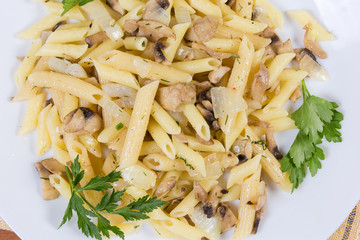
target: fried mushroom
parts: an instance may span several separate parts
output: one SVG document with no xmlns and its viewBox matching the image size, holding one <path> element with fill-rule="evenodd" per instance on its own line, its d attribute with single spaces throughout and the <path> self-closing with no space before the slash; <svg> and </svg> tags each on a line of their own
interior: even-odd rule
<svg viewBox="0 0 360 240">
<path fill-rule="evenodd" d="M 106 4 L 109 6 L 115 11 L 123 15 L 125 14 L 125 10 L 122 8 L 121 7 L 119 3 L 119 0 L 106 0 Z"/>
<path fill-rule="evenodd" d="M 219 66 L 218 68 L 210 72 L 208 76 L 209 79 L 212 84 L 216 84 L 220 82 L 220 81 L 224 76 L 227 73 L 231 70 L 231 68 L 224 66 Z"/>
<path fill-rule="evenodd" d="M 229 206 L 223 203 L 221 203 L 218 208 L 217 210 L 217 214 L 219 215 L 221 222 L 221 231 L 222 233 L 230 229 L 236 225 L 238 221 L 235 215 L 229 207 Z"/>
<path fill-rule="evenodd" d="M 37 162 L 36 161 L 35 166 L 39 173 L 41 180 L 42 178 L 43 192 L 43 199 L 46 200 L 52 200 L 58 198 L 60 194 L 59 193 L 54 187 L 50 184 L 49 177 L 51 174 L 42 164 L 41 162 Z"/>
<path fill-rule="evenodd" d="M 65 179 L 66 179 L 66 177 L 65 166 L 56 160 L 57 159 L 52 158 L 48 158 L 41 161 L 41 163 L 49 172 L 53 174 L 57 174 L 61 176 Z"/>
<path fill-rule="evenodd" d="M 270 152 L 274 155 L 277 160 L 278 158 L 278 160 L 283 158 L 283 155 L 281 154 L 275 141 L 274 135 L 274 131 L 273 127 L 268 127 L 266 133 L 266 143 Z"/>
<path fill-rule="evenodd" d="M 156 197 L 160 198 L 164 196 L 174 188 L 177 182 L 176 178 L 175 177 L 171 177 L 163 180 L 161 182 L 157 188 L 153 195 Z"/>
<path fill-rule="evenodd" d="M 253 100 L 256 104 L 254 104 L 255 109 L 260 109 L 262 106 L 262 101 L 266 90 L 267 90 L 269 83 L 270 74 L 268 70 L 264 64 L 262 63 L 260 66 L 259 72 L 255 73 L 254 80 L 251 86 L 249 94 L 249 98 Z"/>
<path fill-rule="evenodd" d="M 163 63 L 167 63 L 166 58 L 164 54 L 164 50 L 166 47 L 165 43 L 161 41 L 159 41 L 155 43 L 154 48 L 154 58 L 156 62 Z M 169 64 L 168 62 L 167 64 Z"/>
<path fill-rule="evenodd" d="M 140 37 L 144 37 L 148 38 L 151 42 L 156 42 L 160 39 L 166 37 L 174 38 L 175 39 L 176 37 L 174 33 L 171 28 L 164 24 L 156 21 L 147 20 L 137 21 L 132 19 L 130 20 L 126 20 L 123 26 L 124 30 L 134 36 Z"/>
<path fill-rule="evenodd" d="M 89 48 L 90 48 L 96 44 L 104 41 L 108 39 L 109 39 L 105 32 L 103 31 L 99 31 L 101 32 L 98 32 L 89 36 L 88 35 L 85 39 L 86 44 L 87 43 Z"/>
<path fill-rule="evenodd" d="M 219 185 L 215 185 L 217 186 L 214 186 L 210 193 L 208 197 L 208 200 L 204 203 L 203 207 L 204 213 L 209 218 L 213 217 L 216 213 L 217 208 L 223 195 L 223 187 L 222 189 Z"/>
<path fill-rule="evenodd" d="M 90 109 L 83 107 L 81 107 L 71 112 L 67 115 L 65 116 L 64 120 L 65 128 L 64 126 L 64 131 L 68 133 L 73 133 L 77 135 L 92 134 L 100 129 L 102 125 L 102 119 L 95 113 Z"/>
<path fill-rule="evenodd" d="M 197 199 L 200 202 L 204 203 L 206 202 L 208 198 L 208 194 L 207 193 L 204 189 L 199 183 L 198 181 L 194 181 L 193 186 L 193 190 L 196 201 Z"/>
<path fill-rule="evenodd" d="M 326 59 L 328 56 L 327 54 L 316 41 L 309 40 L 308 37 L 309 31 L 311 31 L 311 26 L 307 25 L 303 27 L 306 30 L 304 38 L 304 44 L 305 48 L 306 48 L 312 52 L 313 54 L 322 59 Z"/>
</svg>

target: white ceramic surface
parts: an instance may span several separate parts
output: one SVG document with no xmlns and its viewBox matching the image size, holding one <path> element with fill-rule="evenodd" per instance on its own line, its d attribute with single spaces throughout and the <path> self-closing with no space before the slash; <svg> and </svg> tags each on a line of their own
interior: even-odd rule
<svg viewBox="0 0 360 240">
<path fill-rule="evenodd" d="M 359 123 L 359 102 L 358 98 L 360 85 L 359 73 L 360 39 L 360 1 L 356 0 L 269 0 L 282 11 L 293 9 L 305 9 L 310 11 L 328 27 L 339 40 L 322 44 L 329 55 L 329 59 L 321 62 L 329 72 L 331 77 L 330 82 L 326 83 L 309 80 L 308 87 L 313 94 L 338 102 L 345 117 L 342 130 L 344 141 L 339 144 L 323 144 L 327 157 L 322 168 L 315 178 L 307 177 L 301 187 L 292 194 L 284 193 L 273 185 L 269 184 L 268 212 L 261 223 L 258 234 L 248 239 L 301 240 L 326 239 L 338 228 L 360 198 L 360 150 L 358 136 L 360 132 Z M 35 154 L 35 133 L 22 137 L 17 137 L 16 133 L 21 123 L 26 107 L 25 103 L 10 103 L 9 99 L 17 92 L 12 77 L 18 63 L 15 57 L 25 55 L 31 42 L 16 39 L 14 35 L 40 19 L 45 13 L 40 4 L 27 0 L 2 1 L 0 18 L 2 27 L 0 40 L 2 83 L 0 90 L 0 100 L 3 111 L 0 118 L 1 133 L 0 186 L 0 214 L 23 240 L 61 240 L 65 238 L 69 240 L 85 239 L 78 230 L 74 220 L 57 230 L 66 206 L 65 199 L 46 202 L 41 198 L 41 184 L 33 163 L 39 159 Z M 302 41 L 303 32 L 298 24 L 286 17 L 285 30 L 281 32 L 281 36 L 295 37 L 294 42 L 299 45 Z M 140 232 L 126 239 L 132 240 L 137 239 L 159 239 L 146 225 Z M 296 132 L 294 131 L 286 134 L 278 135 L 280 145 L 284 152 L 288 150 Z M 231 234 L 227 233 L 222 239 L 231 239 Z"/>
</svg>

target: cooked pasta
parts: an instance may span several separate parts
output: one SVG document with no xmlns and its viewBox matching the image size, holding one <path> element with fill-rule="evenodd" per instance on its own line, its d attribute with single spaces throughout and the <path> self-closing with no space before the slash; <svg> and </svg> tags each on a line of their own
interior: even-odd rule
<svg viewBox="0 0 360 240">
<path fill-rule="evenodd" d="M 28 29 L 18 34 L 20 38 L 34 40 L 32 45 L 15 74 L 15 83 L 19 90 L 13 101 L 28 101 L 28 106 L 18 135 L 24 135 L 37 128 L 36 154 L 40 157 L 51 149 L 55 160 L 63 167 L 78 157 L 85 175 L 79 185 L 83 186 L 94 177 L 108 175 L 113 171 L 120 171 L 123 178 L 114 184 L 115 189 L 124 191 L 122 206 L 148 194 L 168 202 L 164 207 L 148 213 L 149 218 L 138 222 L 103 214 L 105 218 L 123 230 L 126 236 L 132 233 L 146 221 L 160 237 L 194 240 L 217 240 L 221 233 L 235 226 L 233 240 L 243 239 L 258 229 L 259 211 L 263 210 L 266 185 L 261 177 L 263 172 L 284 191 L 290 191 L 292 186 L 288 174 L 282 171 L 274 153 L 269 147 L 271 134 L 296 127 L 286 107 L 288 100 L 295 101 L 301 96 L 300 83 L 310 74 L 291 63 L 309 50 L 293 49 L 290 41 L 282 42 L 274 30 L 283 27 L 284 21 L 283 14 L 266 0 L 160 0 L 130 0 L 108 1 L 93 0 L 75 7 L 62 16 L 63 4 L 55 1 L 42 1 L 49 14 Z M 334 37 L 305 11 L 292 11 L 288 13 L 304 27 L 312 28 L 307 33 L 308 41 L 329 41 Z M 71 196 L 69 184 L 65 175 L 53 171 L 49 176 L 50 187 L 69 200 Z M 84 198 L 95 207 L 105 193 L 85 190 Z M 236 214 L 226 204 L 240 198 Z"/>
</svg>

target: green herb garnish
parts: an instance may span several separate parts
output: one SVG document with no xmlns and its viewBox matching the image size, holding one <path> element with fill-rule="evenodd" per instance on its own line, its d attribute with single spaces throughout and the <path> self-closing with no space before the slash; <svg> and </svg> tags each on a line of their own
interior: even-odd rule
<svg viewBox="0 0 360 240">
<path fill-rule="evenodd" d="M 61 15 L 62 16 L 64 15 L 74 7 L 78 5 L 81 6 L 82 6 L 88 3 L 94 1 L 92 0 L 62 0 L 63 7 L 63 11 Z"/>
<path fill-rule="evenodd" d="M 281 160 L 281 170 L 290 174 L 290 180 L 293 185 L 293 190 L 297 188 L 303 181 L 306 175 L 306 169 L 309 168 L 311 175 L 315 176 L 317 172 L 322 166 L 320 160 L 325 160 L 325 155 L 322 149 L 317 145 L 321 144 L 324 137 L 329 142 L 341 142 L 342 138 L 339 129 L 341 129 L 341 125 L 340 123 L 344 118 L 343 114 L 336 110 L 340 107 L 334 102 L 330 102 L 322 98 L 310 94 L 303 79 L 302 83 L 303 105 L 291 115 L 291 117 L 300 131 L 299 132 L 287 155 Z"/>
<path fill-rule="evenodd" d="M 116 226 L 112 226 L 109 220 L 104 217 L 103 214 L 113 214 L 123 216 L 126 221 L 132 221 L 146 219 L 150 218 L 145 213 L 149 213 L 167 203 L 156 198 L 151 198 L 147 195 L 131 203 L 124 207 L 119 208 L 118 202 L 121 201 L 126 189 L 120 191 L 116 191 L 111 184 L 122 178 L 120 172 L 113 171 L 104 177 L 97 176 L 93 178 L 83 187 L 77 187 L 83 178 L 85 173 L 81 168 L 79 161 L 79 157 L 77 157 L 71 165 L 65 168 L 67 176 L 69 180 L 71 195 L 70 200 L 59 228 L 73 217 L 73 212 L 76 212 L 78 219 L 78 226 L 85 236 L 101 240 L 103 236 L 110 237 L 110 231 L 124 240 L 124 233 Z M 96 191 L 105 192 L 105 193 L 100 202 L 95 206 L 89 203 L 83 194 L 84 192 L 89 190 Z M 93 217 L 97 219 L 97 225 L 92 221 Z"/>
</svg>

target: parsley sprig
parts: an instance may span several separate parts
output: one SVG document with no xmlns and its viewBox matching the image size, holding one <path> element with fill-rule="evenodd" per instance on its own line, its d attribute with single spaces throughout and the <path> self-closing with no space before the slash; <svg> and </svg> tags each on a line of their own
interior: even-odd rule
<svg viewBox="0 0 360 240">
<path fill-rule="evenodd" d="M 83 178 L 85 173 L 81 168 L 78 156 L 71 165 L 65 169 L 70 184 L 71 192 L 71 197 L 62 221 L 59 228 L 73 217 L 73 212 L 76 212 L 78 219 L 78 226 L 85 236 L 102 240 L 102 235 L 109 238 L 111 232 L 124 239 L 124 233 L 116 226 L 112 226 L 109 220 L 104 217 L 103 214 L 114 214 L 123 216 L 126 221 L 133 221 L 146 219 L 150 218 L 145 213 L 149 213 L 167 203 L 156 198 L 152 198 L 148 195 L 145 196 L 123 207 L 119 208 L 118 202 L 120 202 L 126 190 L 116 191 L 111 184 L 122 178 L 120 172 L 113 171 L 104 177 L 97 176 L 93 178 L 83 187 L 78 187 L 78 185 Z M 89 203 L 82 193 L 89 190 L 98 191 L 106 191 L 100 202 L 95 206 Z M 97 224 L 91 221 L 92 217 L 97 219 Z"/>
<path fill-rule="evenodd" d="M 88 3 L 94 1 L 92 0 L 62 0 L 63 7 L 63 11 L 61 15 L 62 16 L 64 15 L 74 7 L 78 5 L 81 6 L 82 6 Z"/>
<path fill-rule="evenodd" d="M 334 102 L 330 102 L 322 98 L 310 94 L 303 79 L 302 83 L 303 105 L 297 110 L 291 116 L 299 130 L 299 132 L 287 155 L 281 160 L 281 170 L 290 174 L 290 180 L 293 185 L 293 190 L 297 188 L 303 181 L 306 175 L 306 169 L 309 168 L 311 175 L 315 176 L 317 172 L 322 166 L 320 160 L 325 160 L 325 155 L 322 149 L 317 145 L 321 144 L 324 137 L 329 142 L 341 142 L 342 140 L 341 134 L 338 130 L 342 128 L 340 122 L 344 119 L 343 114 L 336 110 L 340 107 Z"/>
</svg>

